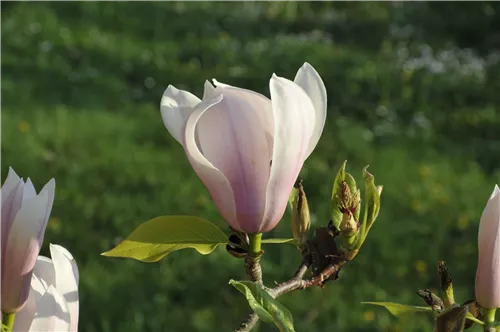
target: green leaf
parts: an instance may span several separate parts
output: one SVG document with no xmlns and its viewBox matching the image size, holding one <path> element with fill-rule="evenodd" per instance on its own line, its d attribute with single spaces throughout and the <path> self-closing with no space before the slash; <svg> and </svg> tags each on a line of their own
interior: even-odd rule
<svg viewBox="0 0 500 332">
<path fill-rule="evenodd" d="M 274 244 L 279 244 L 286 243 L 294 245 L 296 245 L 298 241 L 292 238 L 269 238 L 267 239 L 262 239 L 261 243 Z"/>
<path fill-rule="evenodd" d="M 225 233 L 220 230 L 216 225 L 204 219 L 192 216 L 161 216 L 148 221 L 142 224 L 137 228 L 123 241 L 111 250 L 101 254 L 110 257 L 120 257 L 131 258 L 145 262 L 156 262 L 163 258 L 174 251 L 186 248 L 192 248 L 204 255 L 211 253 L 219 244 L 224 244 L 228 243 L 228 239 Z"/>
<path fill-rule="evenodd" d="M 384 307 L 392 314 L 397 317 L 410 313 L 423 312 L 432 312 L 432 309 L 430 307 L 414 306 L 395 303 L 389 302 L 362 302 L 362 304 L 368 304 L 380 306 Z"/>
<path fill-rule="evenodd" d="M 235 288 L 245 295 L 250 306 L 263 322 L 273 323 L 278 327 L 281 332 L 294 332 L 293 319 L 291 314 L 285 306 L 284 306 L 265 291 L 262 286 L 256 284 L 250 281 L 238 281 L 230 280 L 229 284 L 233 285 Z"/>
</svg>

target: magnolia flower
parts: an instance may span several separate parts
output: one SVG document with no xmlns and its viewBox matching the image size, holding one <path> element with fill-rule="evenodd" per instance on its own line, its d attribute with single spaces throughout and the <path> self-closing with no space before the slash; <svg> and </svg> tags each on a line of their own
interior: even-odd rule
<svg viewBox="0 0 500 332">
<path fill-rule="evenodd" d="M 484 308 L 491 309 L 500 307 L 500 190 L 497 184 L 482 214 L 480 221 L 478 237 L 478 262 L 475 286 L 476 299 L 480 306 Z"/>
<path fill-rule="evenodd" d="M 161 112 L 164 123 L 169 132 L 183 147 L 190 163 L 209 191 L 221 215 L 232 228 L 250 233 L 271 231 L 282 217 L 286 207 L 289 195 L 306 158 L 311 154 L 319 139 L 323 129 L 326 117 L 326 89 L 319 75 L 311 65 L 305 63 L 299 70 L 293 82 L 275 75 L 270 80 L 270 99 L 258 93 L 224 84 L 213 80 L 215 87 L 206 81 L 202 100 L 187 91 L 179 90 L 170 85 L 164 93 L 161 102 Z"/>
<path fill-rule="evenodd" d="M 25 307 L 16 315 L 13 330 L 15 332 L 39 332 L 44 331 L 51 332 L 58 331 L 62 332 L 77 331 L 78 323 L 79 305 L 78 290 L 79 274 L 77 265 L 69 251 L 61 246 L 50 244 L 50 251 L 52 260 L 41 255 L 37 259 L 31 281 L 31 286 L 27 303 Z"/>
<path fill-rule="evenodd" d="M 25 304 L 28 297 L 32 272 L 43 241 L 46 226 L 53 205 L 55 185 L 55 180 L 51 179 L 37 195 L 34 187 L 29 177 L 25 183 L 11 167 L 4 184 L 1 189 L 1 308 L 3 312 L 12 313 L 19 311 Z"/>
</svg>

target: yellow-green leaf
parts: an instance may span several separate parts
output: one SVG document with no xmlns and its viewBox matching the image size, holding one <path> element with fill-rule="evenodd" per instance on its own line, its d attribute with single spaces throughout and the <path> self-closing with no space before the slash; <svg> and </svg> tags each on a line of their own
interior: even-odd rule
<svg viewBox="0 0 500 332">
<path fill-rule="evenodd" d="M 468 320 L 472 320 L 471 321 L 480 325 L 484 325 L 486 324 L 482 321 L 476 318 L 469 312 L 467 312 L 466 317 Z"/>
<path fill-rule="evenodd" d="M 397 317 L 410 313 L 423 312 L 432 312 L 432 309 L 430 307 L 414 306 L 395 303 L 389 302 L 361 302 L 364 304 L 368 304 L 380 306 L 384 307 L 392 314 Z"/>
<path fill-rule="evenodd" d="M 250 281 L 238 281 L 230 280 L 229 284 L 233 285 L 238 290 L 245 295 L 250 306 L 263 322 L 273 323 L 278 327 L 281 332 L 294 332 L 293 319 L 291 314 L 286 307 L 271 296 L 262 286 Z"/>
<path fill-rule="evenodd" d="M 228 239 L 225 233 L 212 223 L 204 219 L 192 216 L 162 216 L 150 220 L 142 224 L 138 227 L 123 241 L 111 250 L 104 253 L 101 255 L 112 257 L 120 257 L 131 258 L 145 262 L 156 262 L 168 255 L 171 252 L 186 248 L 192 248 L 204 255 L 211 253 L 219 244 L 224 244 L 228 243 Z"/>
<path fill-rule="evenodd" d="M 288 202 L 289 204 L 290 209 L 293 210 L 293 203 L 295 199 L 295 198 L 298 194 L 298 189 L 294 187 L 291 192 L 289 196 Z"/>
<path fill-rule="evenodd" d="M 262 239 L 261 243 L 274 244 L 279 244 L 286 243 L 294 245 L 298 244 L 297 243 L 297 241 L 295 239 L 291 238 L 270 238 L 266 239 Z"/>
</svg>

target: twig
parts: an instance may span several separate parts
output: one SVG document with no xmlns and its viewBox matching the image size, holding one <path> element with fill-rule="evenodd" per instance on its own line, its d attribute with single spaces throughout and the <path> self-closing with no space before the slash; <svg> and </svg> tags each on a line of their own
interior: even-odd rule
<svg viewBox="0 0 500 332">
<path fill-rule="evenodd" d="M 246 318 L 234 332 L 248 332 L 255 326 L 259 319 L 257 315 L 253 312 L 249 314 L 248 314 Z"/>
<path fill-rule="evenodd" d="M 263 284 L 262 277 L 262 271 L 260 263 L 260 257 L 262 256 L 255 256 L 247 255 L 245 258 L 245 270 L 250 280 L 256 282 L 256 283 L 261 285 Z"/>
<path fill-rule="evenodd" d="M 275 298 L 298 289 L 305 289 L 317 285 L 321 285 L 331 276 L 338 272 L 347 261 L 343 260 L 338 261 L 333 264 L 328 265 L 323 269 L 321 273 L 313 277 L 314 278 L 304 280 L 303 278 L 311 263 L 307 260 L 303 260 L 303 261 L 293 277 L 286 281 L 281 283 L 270 289 L 267 289 L 268 293 Z M 256 324 L 259 318 L 253 311 L 246 318 L 234 332 L 249 332 Z"/>
<path fill-rule="evenodd" d="M 294 275 L 294 278 L 297 278 L 302 279 L 305 274 L 310 266 L 310 264 L 309 260 L 304 259 Z"/>
<path fill-rule="evenodd" d="M 247 255 L 245 258 L 245 270 L 250 280 L 255 282 L 261 285 L 263 284 L 262 277 L 262 270 L 260 264 L 260 256 L 253 256 Z M 240 325 L 234 332 L 247 332 L 251 330 L 255 325 L 259 319 L 257 315 L 253 312 L 248 314 L 244 321 Z"/>
</svg>

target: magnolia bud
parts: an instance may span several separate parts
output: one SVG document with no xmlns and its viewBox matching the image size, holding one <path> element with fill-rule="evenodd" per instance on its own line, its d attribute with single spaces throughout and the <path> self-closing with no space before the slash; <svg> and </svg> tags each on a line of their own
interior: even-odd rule
<svg viewBox="0 0 500 332">
<path fill-rule="evenodd" d="M 489 309 L 500 308 L 500 256 L 499 252 L 500 242 L 500 189 L 496 185 L 489 199 L 480 219 L 478 238 L 478 261 L 475 284 L 475 292 L 477 301 L 482 308 Z"/>
<path fill-rule="evenodd" d="M 335 178 L 331 200 L 332 206 L 331 215 L 333 224 L 337 230 L 343 233 L 350 233 L 357 230 L 357 223 L 359 220 L 360 208 L 359 210 L 360 200 L 360 193 L 356 186 L 356 182 L 352 176 L 347 172 L 345 171 L 346 163 L 345 161 Z"/>
<path fill-rule="evenodd" d="M 297 240 L 299 248 L 303 250 L 308 238 L 308 233 L 310 226 L 310 214 L 307 200 L 305 192 L 302 185 L 302 181 L 299 182 L 296 188 L 294 188 L 295 193 L 292 205 L 292 231 L 294 239 Z"/>
</svg>

